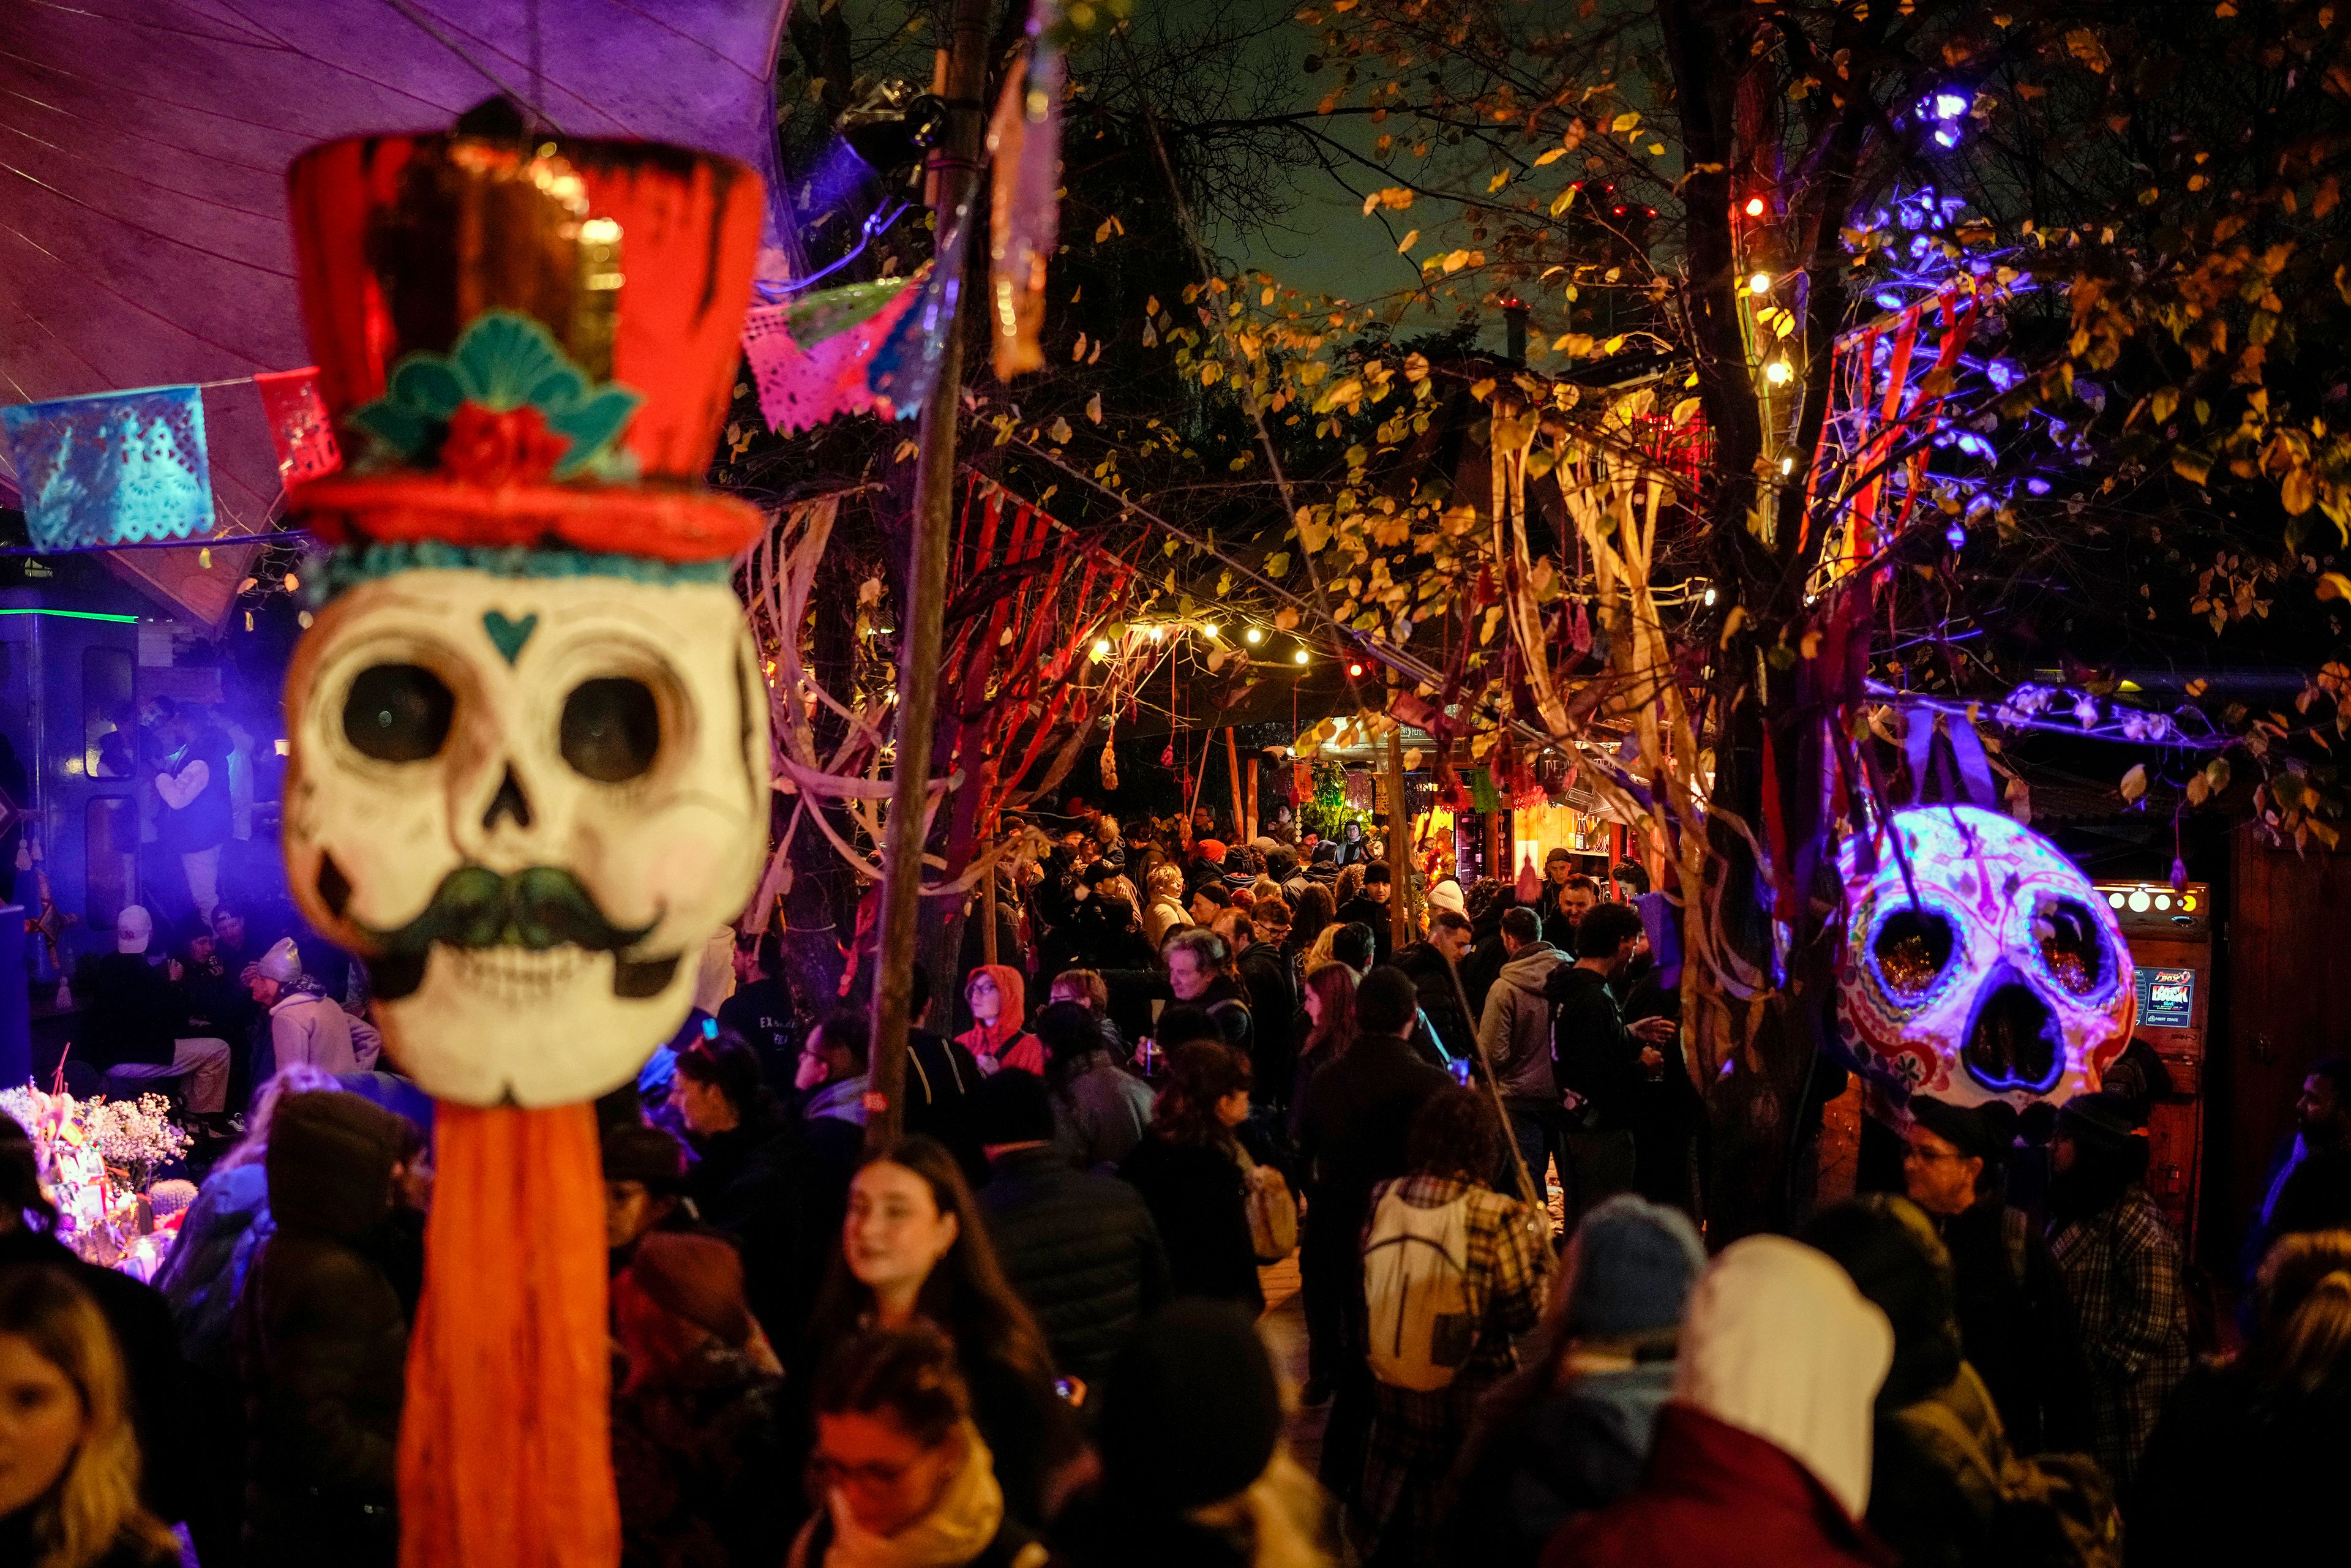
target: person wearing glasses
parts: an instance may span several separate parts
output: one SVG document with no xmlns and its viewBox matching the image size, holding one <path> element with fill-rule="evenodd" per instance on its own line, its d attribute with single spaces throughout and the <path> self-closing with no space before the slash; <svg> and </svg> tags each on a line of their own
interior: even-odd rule
<svg viewBox="0 0 2351 1568">
<path fill-rule="evenodd" d="M 897 1329 L 867 1329 L 839 1347 L 820 1373 L 814 1395 L 816 1443 L 806 1466 L 806 1483 L 815 1511 L 789 1551 L 787 1568 L 840 1568 L 875 1563 L 921 1564 L 923 1568 L 1042 1568 L 1048 1552 L 1023 1525 L 1008 1516 L 988 1446 L 975 1424 L 953 1344 L 935 1328 L 919 1319 Z"/>
</svg>

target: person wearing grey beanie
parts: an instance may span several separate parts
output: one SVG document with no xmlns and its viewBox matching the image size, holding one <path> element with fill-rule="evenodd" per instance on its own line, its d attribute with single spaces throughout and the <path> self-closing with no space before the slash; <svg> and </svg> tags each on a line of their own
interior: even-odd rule
<svg viewBox="0 0 2351 1568">
<path fill-rule="evenodd" d="M 1438 1540 L 1450 1563 L 1510 1568 L 1535 1563 L 1546 1541 L 1569 1518 L 1615 1500 L 1636 1486 L 1645 1467 L 1656 1416 L 1672 1387 L 1677 1339 L 1692 1288 L 1707 1260 L 1692 1221 L 1681 1211 L 1627 1194 L 1607 1199 L 1589 1209 L 1577 1228 L 1546 1312 L 1544 1354 L 1488 1395 L 1448 1484 Z"/>
</svg>

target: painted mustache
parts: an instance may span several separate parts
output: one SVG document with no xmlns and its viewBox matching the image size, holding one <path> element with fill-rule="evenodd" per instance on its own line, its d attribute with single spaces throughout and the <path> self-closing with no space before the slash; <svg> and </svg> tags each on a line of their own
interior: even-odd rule
<svg viewBox="0 0 2351 1568">
<path fill-rule="evenodd" d="M 655 996 L 670 983 L 682 955 L 632 961 L 623 953 L 644 938 L 659 922 L 631 929 L 613 924 L 575 876 L 564 868 L 539 866 L 505 874 L 476 864 L 455 869 L 444 878 L 425 909 L 406 925 L 387 930 L 361 927 L 377 948 L 367 961 L 375 994 L 387 1000 L 400 1000 L 420 988 L 431 950 L 435 944 L 457 949 L 515 947 L 539 954 L 566 946 L 615 954 L 614 993 L 624 999 Z"/>
</svg>

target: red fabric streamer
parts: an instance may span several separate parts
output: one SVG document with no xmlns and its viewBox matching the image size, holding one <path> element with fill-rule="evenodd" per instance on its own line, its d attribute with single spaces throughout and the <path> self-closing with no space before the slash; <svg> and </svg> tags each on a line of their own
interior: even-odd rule
<svg viewBox="0 0 2351 1568">
<path fill-rule="evenodd" d="M 399 1455 L 402 1568 L 611 1568 L 621 1555 L 619 1507 L 611 1465 L 607 1270 L 599 1145 L 592 1106 L 477 1109 L 440 1102 L 435 1112 L 436 1189 L 426 1234 L 426 1285 L 411 1340 Z"/>
</svg>

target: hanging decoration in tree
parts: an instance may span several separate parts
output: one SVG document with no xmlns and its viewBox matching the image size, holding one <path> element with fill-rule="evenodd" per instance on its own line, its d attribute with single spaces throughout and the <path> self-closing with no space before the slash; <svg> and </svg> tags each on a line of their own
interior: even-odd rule
<svg viewBox="0 0 2351 1568">
<path fill-rule="evenodd" d="M 204 537 L 214 529 L 214 514 L 201 390 L 186 384 L 0 407 L 0 431 L 7 441 L 32 544 L 38 550 L 58 552 Z"/>
<path fill-rule="evenodd" d="M 766 423 L 779 434 L 804 432 L 841 415 L 872 412 L 886 420 L 900 416 L 896 405 L 872 384 L 872 369 L 875 353 L 922 298 L 927 273 L 919 271 L 914 277 L 850 285 L 804 296 L 784 304 L 755 308 L 746 317 L 742 338 Z"/>
<path fill-rule="evenodd" d="M 294 486 L 290 511 L 332 550 L 327 598 L 289 670 L 284 850 L 289 885 L 312 925 L 368 962 L 389 1051 L 439 1103 L 425 1290 L 413 1333 L 398 1462 L 404 1568 L 502 1563 L 605 1568 L 621 1555 L 609 1440 L 608 1330 L 594 1097 L 625 1082 L 688 1011 L 700 951 L 753 889 L 768 812 L 766 713 L 728 561 L 763 524 L 754 508 L 699 488 L 730 399 L 762 210 L 759 180 L 730 161 L 646 143 L 542 141 L 501 128 L 476 134 L 366 137 L 324 145 L 297 160 L 289 180 L 307 324 L 349 469 Z"/>
<path fill-rule="evenodd" d="M 1838 1003 L 1839 1034 L 1864 1071 L 1873 1113 L 1894 1121 L 1907 1092 L 1924 1092 L 1967 1106 L 1999 1098 L 2019 1105 L 2040 1100 L 2059 1103 L 2098 1085 L 2105 1070 L 2128 1042 L 2136 1008 L 2131 954 L 2111 910 L 2083 873 L 2048 840 L 1995 811 L 1957 804 L 1912 807 L 1891 813 L 1891 831 L 1849 836 L 1838 856 L 1849 909 Z"/>
<path fill-rule="evenodd" d="M 1029 50 L 1025 68 L 1009 73 L 988 132 L 988 151 L 993 162 L 990 219 L 989 310 L 995 373 L 1001 380 L 1042 368 L 1045 361 L 1040 340 L 1043 320 L 1047 262 L 1058 238 L 1061 115 L 1065 65 L 1053 24 L 1060 8 L 1054 0 L 1037 0 L 1028 23 Z"/>
<path fill-rule="evenodd" d="M 298 370 L 258 373 L 253 379 L 261 401 L 277 458 L 281 483 L 289 486 L 326 476 L 341 467 L 341 455 L 333 433 L 331 418 L 318 391 L 319 372 L 315 366 Z"/>
</svg>

